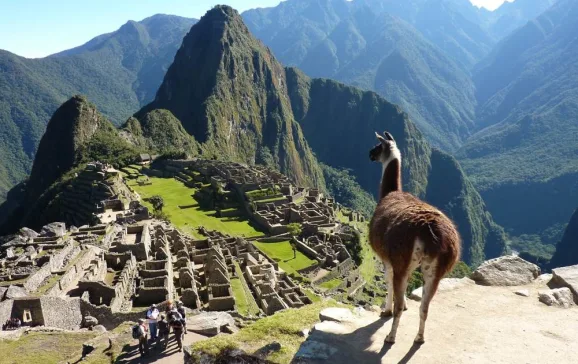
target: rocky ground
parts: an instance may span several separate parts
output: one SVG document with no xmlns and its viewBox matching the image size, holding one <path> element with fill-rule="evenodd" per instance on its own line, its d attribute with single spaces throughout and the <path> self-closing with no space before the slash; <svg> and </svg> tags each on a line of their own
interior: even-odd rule
<svg viewBox="0 0 578 364">
<path fill-rule="evenodd" d="M 532 272 L 529 277 L 530 282 L 513 286 L 485 286 L 476 284 L 467 278 L 460 281 L 448 281 L 435 297 L 430 307 L 426 330 L 426 343 L 418 346 L 413 343 L 419 325 L 419 302 L 408 300 L 409 309 L 402 316 L 395 345 L 384 344 L 384 340 L 391 327 L 392 319 L 381 319 L 378 312 L 357 309 L 350 314 L 339 311 L 320 313 L 321 322 L 315 325 L 308 338 L 301 346 L 293 362 L 298 363 L 456 363 L 576 363 L 575 354 L 578 349 L 578 308 L 572 300 L 571 288 L 562 289 L 563 294 L 553 294 L 547 284 L 552 285 L 550 274 L 533 279 Z M 551 302 L 542 295 L 551 306 L 540 302 L 540 294 L 546 292 L 555 299 L 559 297 L 559 301 Z M 566 282 L 578 278 L 578 265 L 574 270 L 565 272 Z M 501 273 L 510 280 L 511 266 Z M 517 265 L 518 273 L 527 275 L 528 271 Z M 492 284 L 501 284 L 498 280 Z"/>
</svg>

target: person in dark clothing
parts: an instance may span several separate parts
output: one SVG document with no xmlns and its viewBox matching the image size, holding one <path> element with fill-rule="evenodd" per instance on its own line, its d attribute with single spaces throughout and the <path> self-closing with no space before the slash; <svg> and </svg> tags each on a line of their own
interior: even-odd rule
<svg viewBox="0 0 578 364">
<path fill-rule="evenodd" d="M 166 349 L 168 345 L 169 337 L 169 324 L 166 320 L 166 318 L 165 314 L 161 314 L 160 319 L 157 324 L 158 326 L 158 343 L 163 346 L 163 349 Z"/>
<path fill-rule="evenodd" d="M 179 351 L 182 351 L 183 326 L 182 318 L 176 308 L 175 308 L 170 312 L 169 321 L 170 327 L 171 327 L 174 333 L 175 339 L 179 348 Z"/>
<path fill-rule="evenodd" d="M 187 334 L 186 323 L 186 313 L 185 308 L 182 301 L 178 301 L 177 304 L 177 310 L 181 316 L 183 327 L 183 331 L 185 336 Z"/>
</svg>

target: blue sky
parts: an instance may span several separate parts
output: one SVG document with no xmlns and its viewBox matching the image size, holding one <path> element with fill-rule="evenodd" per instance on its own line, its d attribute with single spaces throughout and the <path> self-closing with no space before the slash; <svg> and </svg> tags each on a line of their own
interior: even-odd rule
<svg viewBox="0 0 578 364">
<path fill-rule="evenodd" d="M 205 0 L 92 0 L 88 1 L 78 0 L 0 0 L 0 48 L 30 58 L 42 57 L 81 45 L 97 35 L 114 31 L 129 20 L 141 20 L 154 14 L 161 13 L 198 18 L 216 4 L 225 3 L 241 11 L 257 7 L 268 7 L 277 5 L 281 0 L 223 0 L 219 1 Z M 494 8 L 500 5 L 504 0 L 470 0 L 476 5 Z"/>
</svg>

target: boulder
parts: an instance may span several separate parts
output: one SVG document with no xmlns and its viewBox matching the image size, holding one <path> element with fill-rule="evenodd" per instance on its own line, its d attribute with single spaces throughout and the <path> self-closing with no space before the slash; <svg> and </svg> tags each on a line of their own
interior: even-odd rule
<svg viewBox="0 0 578 364">
<path fill-rule="evenodd" d="M 552 288 L 556 288 L 565 287 L 569 288 L 573 295 L 573 299 L 576 304 L 578 304 L 578 265 L 571 266 L 558 268 L 552 270 L 552 280 L 547 284 Z"/>
<path fill-rule="evenodd" d="M 540 275 L 540 268 L 536 265 L 526 261 L 517 256 L 510 255 L 501 257 L 486 261 L 472 273 L 471 278 L 478 284 L 489 286 L 514 286 L 527 284 L 531 282 Z"/>
<path fill-rule="evenodd" d="M 565 308 L 570 308 L 573 304 L 573 299 L 572 294 L 569 288 L 565 287 L 561 288 L 553 289 L 547 291 L 543 291 L 539 292 L 539 301 L 549 306 L 557 306 Z"/>
<path fill-rule="evenodd" d="M 102 325 L 94 325 L 96 326 L 92 327 L 92 331 L 98 332 L 102 333 L 107 331 L 107 329 Z"/>
<path fill-rule="evenodd" d="M 29 228 L 25 227 L 24 227 L 19 230 L 18 235 L 25 238 L 34 238 L 38 236 L 39 234 L 35 231 Z"/>
<path fill-rule="evenodd" d="M 41 235 L 51 237 L 62 237 L 66 232 L 66 226 L 64 222 L 55 222 L 48 224 L 43 227 L 40 233 Z"/>
<path fill-rule="evenodd" d="M 0 287 L 0 301 L 3 301 L 4 299 L 4 295 L 6 292 L 8 288 L 6 287 Z"/>
<path fill-rule="evenodd" d="M 99 323 L 98 319 L 92 316 L 85 316 L 83 319 L 82 323 L 82 327 L 85 328 L 91 328 L 97 326 Z"/>
<path fill-rule="evenodd" d="M 462 278 L 448 278 L 442 279 L 439 284 L 437 292 L 450 291 L 464 286 L 470 284 L 475 283 L 470 279 L 466 277 Z M 417 301 L 421 301 L 423 294 L 423 287 L 420 287 L 414 290 L 413 290 L 409 297 L 411 299 Z"/>
<path fill-rule="evenodd" d="M 345 308 L 326 308 L 319 313 L 319 317 L 320 321 L 328 321 L 341 322 L 354 321 L 354 316 L 350 309 Z"/>
<path fill-rule="evenodd" d="M 25 297 L 28 295 L 25 289 L 21 287 L 12 285 L 10 286 L 9 286 L 4 295 L 5 300 L 18 298 Z"/>
<path fill-rule="evenodd" d="M 187 318 L 187 330 L 203 335 L 212 336 L 219 334 L 226 326 L 235 326 L 234 318 L 229 314 L 225 312 L 204 312 L 194 316 Z"/>
</svg>

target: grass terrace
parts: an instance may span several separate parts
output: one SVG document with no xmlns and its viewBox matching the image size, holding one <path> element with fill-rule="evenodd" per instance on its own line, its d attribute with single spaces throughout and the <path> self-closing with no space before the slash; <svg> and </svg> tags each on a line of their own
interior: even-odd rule
<svg viewBox="0 0 578 364">
<path fill-rule="evenodd" d="M 240 267 L 236 261 L 235 264 L 235 270 L 237 274 L 237 277 L 231 279 L 231 284 L 234 297 L 237 308 L 237 310 L 241 315 L 248 316 L 258 315 L 261 312 L 255 300 L 247 283 L 246 282 Z"/>
<path fill-rule="evenodd" d="M 329 290 L 333 289 L 337 287 L 343 283 L 343 280 L 337 278 L 324 282 L 320 284 L 319 283 L 319 287 Z"/>
<path fill-rule="evenodd" d="M 55 363 L 62 362 L 76 356 L 83 343 L 95 337 L 97 335 L 91 332 L 75 333 L 30 333 L 26 335 L 22 335 L 18 340 L 8 340 L 0 341 L 0 364 L 12 364 L 16 363 L 39 364 Z"/>
<path fill-rule="evenodd" d="M 318 262 L 309 258 L 298 250 L 296 251 L 296 255 L 295 259 L 292 247 L 289 241 L 284 241 L 282 242 L 269 243 L 263 242 L 254 242 L 255 246 L 262 251 L 268 256 L 278 262 L 280 268 L 281 268 L 289 274 L 293 273 L 294 274 L 299 275 L 298 271 L 311 266 Z"/>
<path fill-rule="evenodd" d="M 310 329 L 319 319 L 319 313 L 323 308 L 340 306 L 347 307 L 332 300 L 325 300 L 316 302 L 298 309 L 289 309 L 281 311 L 260 320 L 242 329 L 238 333 L 231 335 L 222 335 L 193 344 L 192 348 L 195 354 L 202 353 L 217 355 L 224 350 L 238 348 L 250 353 L 274 341 L 281 343 L 281 350 L 270 355 L 267 359 L 274 363 L 289 363 L 305 339 L 301 332 L 305 328 Z"/>
<path fill-rule="evenodd" d="M 151 185 L 140 186 L 136 183 L 129 183 L 131 187 L 142 197 L 143 203 L 149 207 L 152 212 L 152 205 L 143 200 L 157 194 L 163 197 L 164 203 L 163 212 L 167 214 L 171 223 L 184 232 L 195 235 L 197 226 L 203 226 L 210 230 L 216 230 L 234 236 L 256 237 L 265 235 L 253 227 L 246 218 L 240 217 L 231 217 L 219 218 L 215 216 L 216 211 L 201 210 L 198 201 L 193 197 L 195 190 L 172 178 L 164 178 L 150 177 Z"/>
</svg>

